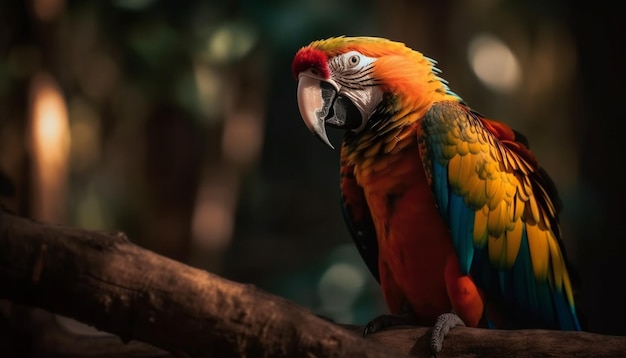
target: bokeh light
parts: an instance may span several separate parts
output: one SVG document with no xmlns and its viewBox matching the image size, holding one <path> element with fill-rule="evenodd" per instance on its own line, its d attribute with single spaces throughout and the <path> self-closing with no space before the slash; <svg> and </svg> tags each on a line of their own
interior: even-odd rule
<svg viewBox="0 0 626 358">
<path fill-rule="evenodd" d="M 489 88 L 497 92 L 504 92 L 508 93 L 512 92 L 519 87 L 521 78 L 521 70 L 519 62 L 510 48 L 502 41 L 493 35 L 487 34 L 478 34 L 470 42 L 468 48 L 468 57 L 471 67 L 475 74 L 482 83 Z"/>
</svg>

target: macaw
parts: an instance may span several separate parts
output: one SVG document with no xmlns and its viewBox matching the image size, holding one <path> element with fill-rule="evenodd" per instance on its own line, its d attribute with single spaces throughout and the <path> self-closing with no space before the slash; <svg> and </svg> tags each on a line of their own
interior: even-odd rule
<svg viewBox="0 0 626 358">
<path fill-rule="evenodd" d="M 570 330 L 581 330 L 574 300 L 573 273 L 564 251 L 558 219 L 560 204 L 555 185 L 530 151 L 525 137 L 505 124 L 485 117 L 469 107 L 462 98 L 450 89 L 433 60 L 401 43 L 382 38 L 341 36 L 313 42 L 297 51 L 291 69 L 297 81 L 297 100 L 300 113 L 308 129 L 332 149 L 325 126 L 346 130 L 341 146 L 340 181 L 343 212 L 349 230 L 364 261 L 381 286 L 383 296 L 390 313 L 373 319 L 365 328 L 366 334 L 394 324 L 411 323 L 434 326 L 431 347 L 437 353 L 449 328 L 460 325 L 506 329 L 538 328 Z"/>
</svg>

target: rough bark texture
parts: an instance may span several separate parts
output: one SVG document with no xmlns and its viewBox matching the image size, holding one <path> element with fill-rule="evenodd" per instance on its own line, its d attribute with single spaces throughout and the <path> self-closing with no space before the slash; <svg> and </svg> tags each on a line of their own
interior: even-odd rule
<svg viewBox="0 0 626 358">
<path fill-rule="evenodd" d="M 601 357 L 624 357 L 626 353 L 626 337 L 603 335 L 586 332 L 576 332 L 537 330 L 521 330 L 515 331 L 493 330 L 463 327 L 456 327 L 447 335 L 442 350 L 437 357 L 462 357 L 467 358 L 490 357 Z M 394 329 L 379 332 L 371 336 L 371 340 L 392 348 L 400 352 L 406 352 L 419 357 L 429 357 L 429 345 L 431 329 L 423 327 L 395 327 Z"/>
<path fill-rule="evenodd" d="M 0 232 L 0 296 L 19 303 L 38 307 L 76 319 L 120 336 L 123 341 L 137 340 L 149 343 L 177 355 L 188 356 L 312 356 L 338 357 L 353 355 L 368 357 L 382 357 L 388 352 L 383 347 L 368 341 L 285 300 L 262 291 L 253 286 L 231 282 L 204 271 L 193 268 L 143 249 L 133 244 L 121 233 L 104 233 L 46 224 L 2 213 Z"/>
<path fill-rule="evenodd" d="M 263 356 L 378 357 L 401 356 L 408 353 L 418 356 L 429 356 L 428 344 L 430 328 L 397 328 L 370 335 L 367 340 L 360 337 L 361 327 L 342 327 L 320 318 L 288 301 L 265 292 L 251 285 L 239 284 L 166 258 L 132 244 L 123 233 L 104 233 L 41 223 L 0 212 L 0 296 L 17 303 L 37 307 L 73 318 L 120 337 L 125 342 L 136 340 L 147 343 L 178 356 Z M 511 357 L 550 356 L 619 357 L 626 351 L 626 337 L 605 336 L 582 332 L 528 331 L 502 331 L 456 328 L 449 335 L 440 356 L 507 356 Z M 145 346 L 128 345 L 128 355 L 157 356 L 164 353 Z M 86 339 L 85 349 L 97 350 L 98 345 Z M 108 340 L 105 345 L 110 348 L 118 341 Z"/>
<path fill-rule="evenodd" d="M 102 357 L 151 358 L 170 358 L 174 356 L 170 353 L 143 342 L 135 341 L 123 343 L 118 336 L 95 330 L 88 330 L 83 327 L 68 327 L 67 323 L 61 324 L 60 319 L 69 320 L 44 310 L 21 305 L 4 300 L 0 300 L 0 357 L 42 357 L 49 358 L 88 357 L 95 358 Z"/>
</svg>

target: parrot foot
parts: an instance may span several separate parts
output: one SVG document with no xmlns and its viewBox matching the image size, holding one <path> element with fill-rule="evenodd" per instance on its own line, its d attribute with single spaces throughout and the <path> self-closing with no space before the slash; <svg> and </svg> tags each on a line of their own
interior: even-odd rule
<svg viewBox="0 0 626 358">
<path fill-rule="evenodd" d="M 445 337 L 448 333 L 451 328 L 458 326 L 465 326 L 465 323 L 461 319 L 456 313 L 446 313 L 439 315 L 433 329 L 430 342 L 431 347 L 434 357 L 436 357 L 437 353 L 441 351 L 443 343 Z"/>
<path fill-rule="evenodd" d="M 404 314 L 392 315 L 382 315 L 375 318 L 370 321 L 365 327 L 363 331 L 363 336 L 373 333 L 377 332 L 385 328 L 393 326 L 406 325 L 411 325 L 416 324 L 416 320 L 414 316 L 408 312 Z"/>
</svg>

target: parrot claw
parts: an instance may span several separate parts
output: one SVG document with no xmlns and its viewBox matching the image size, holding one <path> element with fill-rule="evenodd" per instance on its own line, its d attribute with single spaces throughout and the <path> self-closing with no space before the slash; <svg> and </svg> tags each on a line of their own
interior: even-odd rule
<svg viewBox="0 0 626 358">
<path fill-rule="evenodd" d="M 437 358 L 437 353 L 441 351 L 443 343 L 445 337 L 448 333 L 451 328 L 458 326 L 465 326 L 465 323 L 461 319 L 456 313 L 444 313 L 438 317 L 433 329 L 430 342 L 432 352 L 434 357 Z"/>
<path fill-rule="evenodd" d="M 408 314 L 390 315 L 382 315 L 375 318 L 370 321 L 365 327 L 363 331 L 363 336 L 377 332 L 385 328 L 394 326 L 405 325 L 409 325 L 416 324 L 416 321 L 413 315 L 406 313 Z"/>
</svg>

